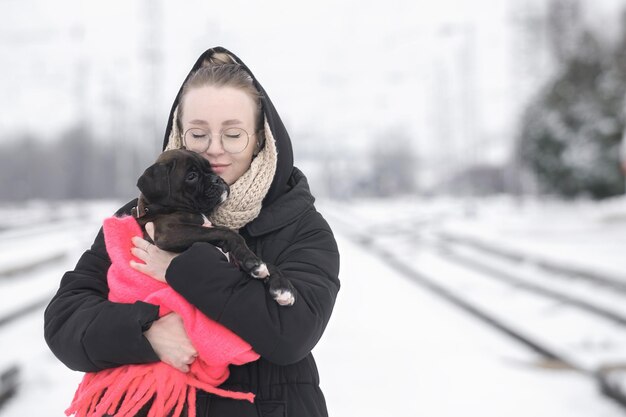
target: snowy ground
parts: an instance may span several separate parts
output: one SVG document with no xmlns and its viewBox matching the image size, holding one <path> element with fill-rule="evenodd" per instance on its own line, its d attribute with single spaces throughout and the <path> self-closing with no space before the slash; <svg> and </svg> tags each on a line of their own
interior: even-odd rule
<svg viewBox="0 0 626 417">
<path fill-rule="evenodd" d="M 626 201 L 622 199 L 599 204 L 526 201 L 522 204 L 505 198 L 482 201 L 422 201 L 418 200 L 370 201 L 322 205 L 335 228 L 381 252 L 390 252 L 391 263 L 403 263 L 453 294 L 463 298 L 517 331 L 562 356 L 584 371 L 593 372 L 603 365 L 622 366 L 626 363 L 626 334 L 624 327 L 563 303 L 522 290 L 519 285 L 505 284 L 491 276 L 452 261 L 461 251 L 456 247 L 442 249 L 432 238 L 441 232 L 471 238 L 524 255 L 524 263 L 515 264 L 463 246 L 464 255 L 472 261 L 480 261 L 491 269 L 512 275 L 521 282 L 535 285 L 587 301 L 617 312 L 623 311 L 624 295 L 580 280 L 555 276 L 535 266 L 532 261 L 539 258 L 569 267 L 595 271 L 626 282 L 625 264 L 621 252 L 626 246 Z M 402 375 L 401 384 L 383 384 L 388 399 L 397 394 L 416 401 L 410 410 L 398 409 L 398 415 L 501 415 L 580 416 L 621 415 L 625 412 L 599 397 L 595 381 L 582 373 L 569 370 L 547 370 L 545 358 L 536 357 L 532 351 L 498 332 L 486 328 L 459 310 L 438 314 L 434 304 L 441 304 L 447 310 L 454 309 L 426 292 L 424 305 L 417 301 L 422 290 L 413 282 L 404 288 L 387 277 L 397 277 L 396 269 L 383 271 L 371 267 L 372 260 L 363 267 L 357 279 L 369 281 L 359 289 L 371 291 L 369 299 L 394 298 L 404 300 L 408 307 L 384 302 L 389 309 L 383 320 L 389 323 L 391 317 L 399 318 L 400 323 L 384 328 L 390 346 L 411 345 L 410 352 L 400 350 L 390 357 L 397 362 L 390 369 L 387 377 L 396 380 Z M 348 410 L 359 398 L 331 397 L 330 402 L 336 401 L 337 407 Z M 340 334 L 348 325 L 339 323 L 341 313 L 334 316 L 330 331 L 338 325 Z M 344 289 L 357 277 L 343 274 Z M 504 340 L 498 344 L 484 336 L 486 332 Z M 397 333 L 413 329 L 413 339 Z M 369 400 L 379 405 L 381 413 L 386 407 L 386 402 Z M 373 392 L 362 398 L 381 398 Z M 351 297 L 356 291 L 343 291 L 344 296 Z M 353 313 L 348 320 L 355 322 L 359 319 Z M 351 309 L 355 302 L 348 301 L 346 309 Z M 443 363 L 442 368 L 432 367 L 436 363 Z M 360 263 L 364 256 L 353 256 Z M 407 359 L 407 352 L 418 357 Z M 422 332 L 425 340 L 415 338 Z M 369 312 L 359 309 L 359 316 Z M 320 348 L 329 340 L 327 335 Z M 355 343 L 349 337 L 345 343 Z M 446 377 L 436 377 L 442 371 Z M 447 318 L 456 313 L 457 319 Z M 478 327 L 482 335 L 472 329 Z"/>
<path fill-rule="evenodd" d="M 323 338 L 314 351 L 321 376 L 321 383 L 332 416 L 427 416 L 450 417 L 464 416 L 551 417 L 604 417 L 624 415 L 624 411 L 601 397 L 592 381 L 572 371 L 543 369 L 532 365 L 538 358 L 527 350 L 414 285 L 376 259 L 368 259 L 367 253 L 340 237 L 339 241 L 343 256 L 342 288 L 333 318 Z"/>
<path fill-rule="evenodd" d="M 546 368 L 537 354 L 428 291 L 394 269 L 382 258 L 354 241 L 351 233 L 365 226 L 400 257 L 414 259 L 415 270 L 439 279 L 441 283 L 475 296 L 471 299 L 500 314 L 503 307 L 512 323 L 531 312 L 526 328 L 534 336 L 578 358 L 603 358 L 610 353 L 615 360 L 626 359 L 623 325 L 610 328 L 603 320 L 586 317 L 587 327 L 567 325 L 575 313 L 545 300 L 531 299 L 522 289 L 495 287 L 493 282 L 443 259 L 428 239 L 442 232 L 478 239 L 513 250 L 603 272 L 626 281 L 626 262 L 620 253 L 626 242 L 626 201 L 618 200 L 601 204 L 526 201 L 522 206 L 511 200 L 463 201 L 446 200 L 422 201 L 401 199 L 392 201 L 363 201 L 343 204 L 322 202 L 318 205 L 335 229 L 342 256 L 341 275 L 342 287 L 333 316 L 325 334 L 314 351 L 331 416 L 451 416 L 615 417 L 625 415 L 625 410 L 601 395 L 594 380 L 575 370 Z M 19 361 L 23 367 L 19 394 L 0 410 L 0 417 L 41 415 L 61 417 L 81 376 L 64 368 L 47 349 L 42 336 L 42 310 L 0 329 L 0 372 L 4 363 Z M 26 257 L 36 248 L 68 246 L 68 258 L 21 277 L 0 278 L 0 315 L 18 300 L 29 301 L 35 292 L 44 293 L 56 287 L 63 271 L 72 267 L 81 251 L 89 245 L 97 230 L 98 220 L 111 213 L 116 203 L 91 204 L 82 227 L 66 227 L 62 238 L 50 231 L 40 242 L 15 235 L 9 240 L 0 232 L 0 246 L 23 247 L 15 257 Z M 595 298 L 614 308 L 623 305 L 621 295 L 599 294 Z M 544 273 L 528 265 L 516 269 L 538 282 Z M 56 213 L 86 212 L 74 204 L 71 209 L 58 207 Z M 592 340 L 592 346 L 582 350 L 575 347 L 580 340 Z M 492 258 L 483 260 L 493 267 L 508 268 Z M 572 286 L 556 282 L 549 284 L 558 289 Z M 574 294 L 596 292 L 592 287 Z M 55 222 L 68 218 L 58 213 Z M 429 232 L 418 237 L 412 232 Z M 353 223 L 346 229 L 346 217 Z"/>
</svg>

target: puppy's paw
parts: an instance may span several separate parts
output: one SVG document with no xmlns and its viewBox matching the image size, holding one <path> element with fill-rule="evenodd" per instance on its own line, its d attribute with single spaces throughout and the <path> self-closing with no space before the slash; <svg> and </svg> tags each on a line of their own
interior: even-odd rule
<svg viewBox="0 0 626 417">
<path fill-rule="evenodd" d="M 265 263 L 261 263 L 261 264 L 252 269 L 251 274 L 253 278 L 260 279 L 264 279 L 268 277 L 269 275 L 269 271 L 266 264 Z"/>
<path fill-rule="evenodd" d="M 285 289 L 278 289 L 274 290 L 269 290 L 274 299 L 279 305 L 284 306 L 292 306 L 295 302 L 295 297 L 292 291 Z"/>
</svg>

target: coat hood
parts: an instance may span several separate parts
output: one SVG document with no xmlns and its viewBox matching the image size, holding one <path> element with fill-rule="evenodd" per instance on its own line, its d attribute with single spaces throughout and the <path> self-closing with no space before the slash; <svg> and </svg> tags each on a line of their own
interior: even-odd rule
<svg viewBox="0 0 626 417">
<path fill-rule="evenodd" d="M 264 206 L 274 201 L 288 190 L 288 182 L 293 170 L 293 154 L 291 141 L 282 121 L 268 95 L 257 79 L 247 66 L 233 53 L 222 47 L 215 47 L 207 50 L 200 55 L 186 77 L 177 94 L 171 108 L 163 142 L 163 151 L 166 148 L 173 125 L 174 121 L 174 114 L 180 100 L 183 86 L 187 80 L 197 69 L 201 67 L 203 62 L 215 53 L 227 53 L 251 75 L 254 85 L 260 93 L 263 110 L 266 119 L 276 143 L 278 157 L 276 171 L 271 185 L 263 201 Z"/>
</svg>

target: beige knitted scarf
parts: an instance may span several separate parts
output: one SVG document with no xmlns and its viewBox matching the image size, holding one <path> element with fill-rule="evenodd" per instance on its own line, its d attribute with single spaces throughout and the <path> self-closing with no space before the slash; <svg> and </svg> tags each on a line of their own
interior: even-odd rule
<svg viewBox="0 0 626 417">
<path fill-rule="evenodd" d="M 263 148 L 254 158 L 249 168 L 235 183 L 230 186 L 230 194 L 227 200 L 217 208 L 209 218 L 212 224 L 227 227 L 236 231 L 256 218 L 259 214 L 262 206 L 262 202 L 269 189 L 275 174 L 277 162 L 277 153 L 276 144 L 266 118 L 264 122 L 265 143 Z M 182 144 L 181 136 L 174 121 L 166 150 L 181 148 Z M 177 108 L 173 116 L 176 121 Z"/>
</svg>

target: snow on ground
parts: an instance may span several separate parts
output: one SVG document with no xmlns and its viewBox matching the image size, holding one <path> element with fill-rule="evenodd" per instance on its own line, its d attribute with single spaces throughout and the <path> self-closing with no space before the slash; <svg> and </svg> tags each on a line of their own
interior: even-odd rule
<svg viewBox="0 0 626 417">
<path fill-rule="evenodd" d="M 334 313 L 322 340 L 314 350 L 321 377 L 321 385 L 326 397 L 331 416 L 426 416 L 451 417 L 466 416 L 549 417 L 564 416 L 597 417 L 624 416 L 623 410 L 600 395 L 593 381 L 573 371 L 544 369 L 532 366 L 537 359 L 532 353 L 413 284 L 343 237 L 338 236 L 342 259 L 342 286 Z"/>
<path fill-rule="evenodd" d="M 620 198 L 597 205 L 586 201 L 575 202 L 567 204 L 556 202 L 542 204 L 532 201 L 519 206 L 511 201 L 486 206 L 476 211 L 476 217 L 449 221 L 445 229 L 457 234 L 476 237 L 504 247 L 510 247 L 538 257 L 548 257 L 565 265 L 576 266 L 626 280 L 626 256 L 623 256 L 626 245 L 626 198 Z"/>
<path fill-rule="evenodd" d="M 341 289 L 333 316 L 322 339 L 314 351 L 331 416 L 427 416 L 588 417 L 615 417 L 624 415 L 624 410 L 599 394 L 594 381 L 571 370 L 556 370 L 537 367 L 538 358 L 531 352 L 421 288 L 342 235 L 341 228 L 335 227 L 341 254 Z M 520 210 L 509 200 L 491 200 L 468 211 L 465 205 L 452 200 L 419 201 L 398 199 L 394 201 L 364 202 L 342 206 L 355 212 L 354 222 L 371 222 L 373 226 L 392 217 L 399 226 L 409 221 L 412 227 L 438 227 L 456 224 L 455 230 L 473 231 L 481 238 L 494 239 L 501 235 L 525 248 L 541 247 L 545 255 L 556 256 L 565 253 L 565 246 L 581 263 L 611 263 L 619 274 L 623 262 L 618 249 L 607 252 L 606 247 L 623 247 L 624 222 L 620 205 L 565 205 L 527 202 Z M 0 329 L 0 351 L 4 360 L 15 358 L 23 363 L 22 388 L 17 397 L 0 410 L 0 417 L 35 416 L 62 416 L 82 375 L 66 369 L 49 351 L 42 336 L 42 310 Z M 61 268 L 71 268 L 95 235 L 97 228 L 93 222 L 75 240 L 80 250 L 68 257 L 67 266 L 48 267 L 47 279 L 58 284 Z M 93 204 L 90 219 L 103 218 L 122 204 Z M 7 289 L 13 279 L 2 283 L 0 294 Z M 318 205 L 324 215 L 324 207 L 336 207 L 335 203 Z M 548 212 L 559 221 L 549 221 Z M 582 243 L 583 249 L 576 250 L 576 243 Z"/>
<path fill-rule="evenodd" d="M 62 417 L 74 394 L 76 388 L 82 377 L 82 373 L 72 371 L 65 367 L 49 350 L 43 338 L 43 309 L 31 314 L 26 318 L 6 328 L 0 329 L 0 348 L 3 357 L 0 361 L 0 369 L 6 363 L 16 363 L 20 365 L 20 387 L 16 396 L 0 410 L 0 417 L 20 417 L 33 416 Z"/>
<path fill-rule="evenodd" d="M 546 258 L 571 266 L 587 269 L 626 281 L 626 257 L 622 254 L 626 246 L 626 197 L 610 199 L 602 202 L 583 200 L 566 202 L 555 200 L 513 199 L 507 196 L 481 199 L 470 198 L 464 199 L 445 198 L 431 199 L 400 198 L 393 200 L 364 200 L 347 203 L 349 210 L 358 216 L 358 222 L 371 222 L 373 226 L 384 224 L 387 229 L 395 224 L 399 227 L 411 226 L 416 230 L 432 228 L 459 236 L 469 236 L 479 241 L 484 241 L 504 249 L 510 249 L 540 258 Z"/>
<path fill-rule="evenodd" d="M 0 248 L 11 248 L 15 257 L 0 258 L 0 271 L 15 264 L 16 257 L 22 263 L 29 258 L 38 259 L 41 253 L 48 253 L 60 249 L 68 254 L 57 262 L 31 270 L 26 276 L 11 276 L 0 280 L 0 318 L 17 308 L 47 296 L 52 297 L 64 272 L 73 269 L 79 257 L 91 244 L 104 218 L 113 214 L 122 204 L 115 201 L 83 202 L 77 201 L 65 204 L 40 202 L 36 204 L 28 204 L 29 214 L 42 223 L 36 226 L 17 223 L 7 224 L 6 229 L 0 232 Z M 43 307 L 20 319 L 0 328 L 0 372 L 11 364 L 18 364 L 20 368 L 20 388 L 16 397 L 0 410 L 0 416 L 63 416 L 83 373 L 70 371 L 50 352 L 43 338 Z M 0 217 L 21 218 L 22 208 L 1 207 Z M 40 208 L 41 212 L 33 211 L 35 206 Z"/>
</svg>

